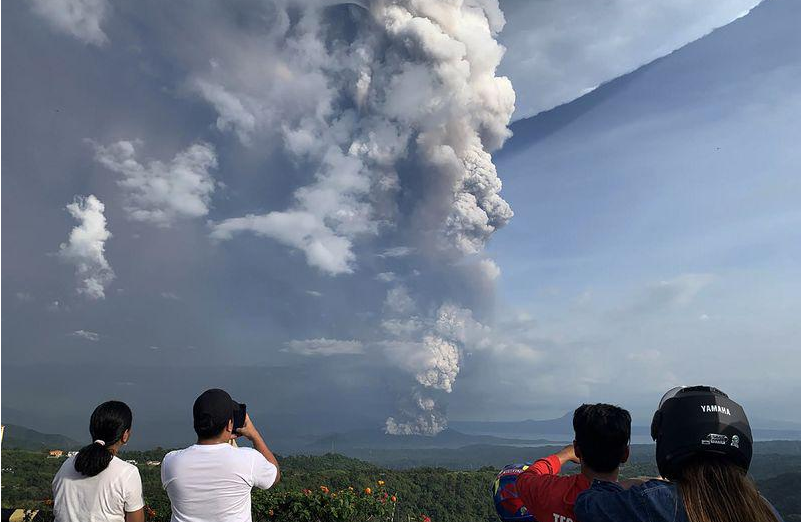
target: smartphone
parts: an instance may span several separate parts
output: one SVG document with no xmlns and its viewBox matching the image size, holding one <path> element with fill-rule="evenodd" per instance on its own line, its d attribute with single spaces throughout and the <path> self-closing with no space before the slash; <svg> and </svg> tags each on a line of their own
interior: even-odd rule
<svg viewBox="0 0 801 522">
<path fill-rule="evenodd" d="M 237 403 L 234 409 L 233 416 L 233 431 L 236 435 L 238 429 L 243 427 L 245 423 L 246 415 L 246 404 L 242 403 Z"/>
</svg>

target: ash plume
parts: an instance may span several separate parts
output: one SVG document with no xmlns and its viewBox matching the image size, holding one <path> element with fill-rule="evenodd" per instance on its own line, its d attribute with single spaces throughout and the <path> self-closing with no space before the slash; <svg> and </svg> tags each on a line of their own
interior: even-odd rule
<svg viewBox="0 0 801 522">
<path fill-rule="evenodd" d="M 262 236 L 304 253 L 307 264 L 329 275 L 348 274 L 359 270 L 358 248 L 377 242 L 403 244 L 383 250 L 382 259 L 413 258 L 449 265 L 481 252 L 490 235 L 514 215 L 500 194 L 502 186 L 490 154 L 511 134 L 507 128 L 514 106 L 514 92 L 508 79 L 494 74 L 505 49 L 494 38 L 505 22 L 496 1 L 425 1 L 365 1 L 356 6 L 299 2 L 270 4 L 275 22 L 263 39 L 244 38 L 220 48 L 206 66 L 193 71 L 188 88 L 216 110 L 218 131 L 232 133 L 247 147 L 279 142 L 284 153 L 313 169 L 312 181 L 295 189 L 291 204 L 286 209 L 230 217 L 211 224 L 211 237 L 224 242 L 242 234 Z M 435 434 L 445 427 L 445 417 L 431 392 L 450 393 L 459 372 L 464 340 L 447 323 L 451 308 L 449 295 L 429 295 L 424 289 L 411 291 L 401 283 L 411 277 L 411 261 L 396 271 L 383 271 L 378 281 L 402 281 L 389 289 L 376 335 L 385 337 L 376 342 L 390 363 L 414 376 L 415 390 L 401 414 L 387 420 L 387 432 Z M 497 276 L 497 266 L 484 259 L 482 269 Z"/>
</svg>

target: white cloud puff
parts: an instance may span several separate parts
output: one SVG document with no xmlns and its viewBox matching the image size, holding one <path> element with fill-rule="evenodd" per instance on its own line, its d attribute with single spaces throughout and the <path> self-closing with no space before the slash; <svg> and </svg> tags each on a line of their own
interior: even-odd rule
<svg viewBox="0 0 801 522">
<path fill-rule="evenodd" d="M 97 45 L 101 45 L 107 42 L 108 38 L 100 27 L 110 10 L 110 6 L 107 0 L 31 0 L 33 11 L 43 18 L 55 29 L 61 32 L 72 36 L 86 43 Z"/>
<path fill-rule="evenodd" d="M 214 148 L 211 144 L 197 143 L 180 152 L 168 163 L 154 160 L 144 164 L 137 159 L 137 142 L 127 141 L 120 141 L 108 146 L 96 146 L 95 159 L 108 169 L 121 175 L 122 179 L 117 183 L 126 190 L 127 202 L 125 209 L 130 219 L 148 223 L 167 228 L 179 219 L 204 217 L 209 211 L 210 201 L 215 188 L 215 182 L 210 172 L 217 167 L 217 160 Z"/>
<path fill-rule="evenodd" d="M 77 277 L 79 281 L 78 292 L 92 299 L 101 299 L 105 297 L 105 288 L 115 277 L 114 273 L 105 257 L 105 242 L 112 236 L 106 227 L 106 220 L 104 215 L 105 205 L 92 194 L 86 197 L 76 196 L 75 201 L 66 207 L 68 211 L 75 219 L 79 221 L 79 225 L 71 229 L 68 242 L 60 244 L 59 257 L 75 265 Z"/>
</svg>

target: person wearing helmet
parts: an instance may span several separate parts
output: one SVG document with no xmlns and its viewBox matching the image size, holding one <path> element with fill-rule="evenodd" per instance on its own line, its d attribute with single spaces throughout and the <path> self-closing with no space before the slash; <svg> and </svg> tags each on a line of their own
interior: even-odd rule
<svg viewBox="0 0 801 522">
<path fill-rule="evenodd" d="M 574 410 L 573 421 L 575 441 L 555 454 L 535 462 L 518 475 L 516 481 L 516 492 L 526 509 L 539 522 L 572 522 L 576 520 L 573 507 L 578 494 L 589 487 L 593 479 L 616 481 L 620 464 L 628 460 L 631 429 L 631 418 L 629 412 L 617 406 L 606 404 L 585 404 Z M 562 467 L 567 461 L 581 465 L 580 473 L 563 476 L 558 476 Z"/>
<path fill-rule="evenodd" d="M 590 488 L 578 495 L 574 511 L 581 522 L 780 522 L 781 518 L 772 506 L 763 498 L 747 475 L 752 456 L 752 436 L 750 426 L 742 407 L 716 388 L 708 386 L 676 387 L 664 395 L 652 420 L 651 434 L 656 443 L 656 462 L 663 479 L 652 479 L 629 487 L 611 482 L 595 481 Z"/>
</svg>

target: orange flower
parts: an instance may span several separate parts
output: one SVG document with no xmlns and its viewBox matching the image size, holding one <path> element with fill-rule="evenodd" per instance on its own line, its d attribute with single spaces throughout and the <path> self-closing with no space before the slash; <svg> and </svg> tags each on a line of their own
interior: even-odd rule
<svg viewBox="0 0 801 522">
<path fill-rule="evenodd" d="M 391 500 L 392 502 L 396 502 L 397 500 L 396 496 L 392 495 L 394 496 L 391 496 Z"/>
<path fill-rule="evenodd" d="M 329 493 L 329 489 L 325 486 L 320 486 L 320 489 L 324 494 L 328 494 Z"/>
<path fill-rule="evenodd" d="M 365 494 L 370 495 L 372 494 L 372 492 L 371 488 L 367 487 L 364 491 Z"/>
</svg>

